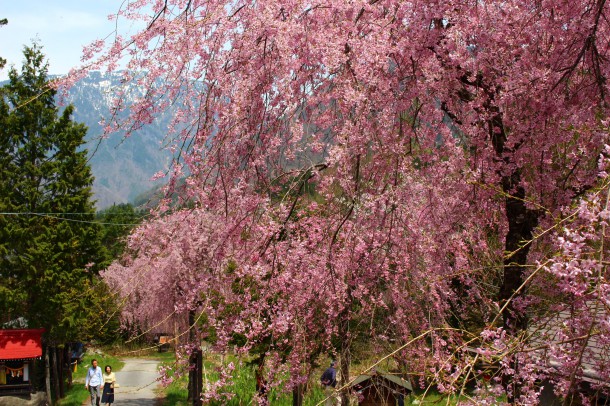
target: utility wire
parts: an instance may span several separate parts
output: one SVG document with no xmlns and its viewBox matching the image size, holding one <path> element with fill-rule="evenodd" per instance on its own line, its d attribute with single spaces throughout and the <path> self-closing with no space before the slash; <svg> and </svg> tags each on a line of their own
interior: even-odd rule
<svg viewBox="0 0 610 406">
<path fill-rule="evenodd" d="M 90 213 L 48 213 L 26 212 L 0 212 L 0 215 L 13 216 L 34 216 L 43 217 L 66 221 L 72 222 L 92 224 L 108 225 L 125 226 L 136 226 L 141 223 L 120 223 L 97 221 L 81 220 L 62 217 L 59 215 L 93 215 Z M 144 218 L 145 216 L 139 217 Z"/>
</svg>

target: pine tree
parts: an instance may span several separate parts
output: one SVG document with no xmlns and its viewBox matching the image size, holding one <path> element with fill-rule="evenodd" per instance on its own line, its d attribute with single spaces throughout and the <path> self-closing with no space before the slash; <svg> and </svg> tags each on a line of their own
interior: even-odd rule
<svg viewBox="0 0 610 406">
<path fill-rule="evenodd" d="M 102 229 L 101 234 L 101 242 L 108 253 L 106 266 L 122 255 L 126 244 L 125 240 L 135 225 L 140 223 L 145 214 L 136 208 L 131 204 L 127 203 L 123 203 L 109 207 L 98 212 L 96 215 L 97 220 L 101 222 Z"/>
<path fill-rule="evenodd" d="M 0 195 L 0 209 L 4 214 L 0 215 L 0 273 L 4 282 L 0 292 L 0 304 L 5 310 L 3 317 L 9 320 L 20 316 L 27 319 L 30 327 L 45 327 L 51 338 L 60 342 L 82 336 L 82 328 L 91 327 L 92 313 L 99 311 L 93 303 L 95 296 L 89 288 L 103 254 L 99 238 L 99 227 L 93 223 L 95 213 L 91 189 L 93 178 L 87 159 L 87 151 L 82 147 L 87 130 L 84 125 L 72 121 L 73 106 L 68 106 L 61 113 L 55 104 L 55 90 L 50 86 L 47 76 L 48 68 L 40 46 L 24 47 L 24 63 L 20 73 L 13 67 L 9 73 L 9 83 L 3 87 L 0 103 L 0 158 L 1 162 Z"/>
</svg>

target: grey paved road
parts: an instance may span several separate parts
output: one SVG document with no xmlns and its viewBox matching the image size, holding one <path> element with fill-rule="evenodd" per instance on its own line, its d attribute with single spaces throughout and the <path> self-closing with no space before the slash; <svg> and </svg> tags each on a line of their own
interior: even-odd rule
<svg viewBox="0 0 610 406">
<path fill-rule="evenodd" d="M 154 406 L 156 396 L 154 391 L 158 384 L 156 380 L 158 376 L 157 368 L 160 362 L 154 360 L 130 358 L 122 360 L 126 363 L 121 371 L 116 371 L 116 378 L 120 388 L 115 388 L 115 401 L 114 405 L 121 406 Z"/>
</svg>

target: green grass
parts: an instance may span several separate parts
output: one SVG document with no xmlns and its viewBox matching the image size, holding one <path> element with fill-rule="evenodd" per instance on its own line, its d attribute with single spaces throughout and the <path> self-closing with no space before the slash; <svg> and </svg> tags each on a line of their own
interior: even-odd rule
<svg viewBox="0 0 610 406">
<path fill-rule="evenodd" d="M 223 392 L 235 394 L 232 399 L 209 403 L 215 406 L 225 405 L 232 406 L 242 406 L 251 405 L 255 389 L 255 380 L 253 368 L 245 365 L 239 365 L 239 361 L 233 357 L 227 357 L 223 362 L 227 363 L 233 361 L 236 366 L 233 376 L 233 385 L 223 388 Z M 416 401 L 421 405 L 454 406 L 469 399 L 464 396 L 460 397 L 453 395 L 442 394 L 433 389 L 427 391 L 418 390 L 412 395 L 405 397 L 405 404 L 409 405 Z M 167 387 L 161 389 L 159 395 L 162 399 L 159 406 L 189 406 L 187 386 L 188 378 L 183 376 Z M 315 379 L 309 384 L 310 389 L 305 394 L 303 402 L 304 406 L 313 406 L 322 402 L 325 397 L 322 389 Z M 269 396 L 270 404 L 276 406 L 292 406 L 292 393 L 287 393 L 273 389 Z M 215 382 L 218 378 L 216 367 L 220 362 L 212 356 L 204 360 L 204 381 Z M 501 397 L 496 400 L 501 404 L 506 401 L 505 397 Z M 171 358 L 165 364 L 172 364 L 175 359 Z"/>
<path fill-rule="evenodd" d="M 419 405 L 448 405 L 453 406 L 458 404 L 458 396 L 450 396 L 444 395 L 434 391 L 428 391 L 425 395 L 421 394 L 413 394 L 409 396 L 405 397 L 405 404 L 412 404 L 413 401 L 417 400 Z M 464 397 L 462 401 L 466 400 Z"/>
<path fill-rule="evenodd" d="M 222 405 L 235 406 L 240 406 L 251 405 L 255 390 L 255 379 L 253 367 L 244 364 L 240 365 L 239 361 L 229 356 L 224 363 L 232 361 L 237 366 L 233 374 L 233 384 L 223 388 L 223 392 L 234 394 L 230 400 L 224 399 L 217 402 L 211 402 L 210 405 L 218 406 Z M 187 398 L 188 394 L 187 385 L 188 377 L 182 377 L 163 389 L 160 395 L 162 398 L 161 406 L 188 406 Z M 219 362 L 212 357 L 204 360 L 203 367 L 203 374 L 204 382 L 214 382 L 218 380 L 219 375 L 216 369 Z M 280 390 L 273 389 L 269 395 L 270 404 L 281 406 L 292 406 L 292 393 L 286 393 Z M 309 391 L 306 391 L 303 404 L 307 406 L 311 406 L 315 405 L 324 399 L 323 391 L 319 385 L 314 384 Z M 167 364 L 173 363 L 173 359 L 166 363 Z"/>
<path fill-rule="evenodd" d="M 124 363 L 119 360 L 115 357 L 109 354 L 104 354 L 100 355 L 85 355 L 82 363 L 78 364 L 77 370 L 73 375 L 73 386 L 65 391 L 66 396 L 57 403 L 61 406 L 81 406 L 89 397 L 89 392 L 84 387 L 85 376 L 88 368 L 91 364 L 91 360 L 94 358 L 98 360 L 98 364 L 102 369 L 107 365 L 111 365 L 114 371 L 118 371 L 123 367 Z"/>
<path fill-rule="evenodd" d="M 154 351 L 138 358 L 143 358 L 154 359 L 160 361 L 161 363 L 168 364 L 172 364 L 175 360 L 175 354 L 173 351 L 169 351 L 163 352 Z"/>
<path fill-rule="evenodd" d="M 230 400 L 223 400 L 209 404 L 214 405 L 242 406 L 251 405 L 255 390 L 255 380 L 253 367 L 242 364 L 234 357 L 227 357 L 222 361 L 226 364 L 231 361 L 237 366 L 233 374 L 233 385 L 223 388 L 223 392 L 235 394 Z M 84 378 L 92 358 L 96 358 L 102 368 L 108 364 L 112 366 L 114 371 L 119 371 L 124 364 L 115 357 L 108 354 L 94 356 L 87 355 L 79 366 L 77 372 L 73 374 L 74 384 L 72 388 L 66 392 L 66 397 L 58 402 L 60 406 L 80 406 L 89 399 L 89 394 L 84 388 Z M 187 399 L 187 377 L 182 377 L 165 388 L 161 388 L 158 393 L 161 398 L 160 406 L 189 406 Z M 420 405 L 457 405 L 458 400 L 457 396 L 446 396 L 432 390 L 427 392 L 419 391 L 415 394 L 405 398 L 405 404 L 411 404 L 414 400 L 418 400 Z M 204 360 L 203 370 L 204 381 L 214 382 L 220 378 L 216 369 L 221 362 L 218 356 L 211 356 Z M 314 379 L 305 395 L 303 405 L 308 406 L 314 406 L 324 399 L 323 391 Z M 269 395 L 270 404 L 280 406 L 292 406 L 292 394 L 273 389 Z M 166 365 L 172 365 L 175 360 L 175 354 L 171 351 L 159 353 L 155 351 L 139 354 L 137 358 L 154 358 Z"/>
<path fill-rule="evenodd" d="M 437 405 L 441 406 L 443 405 L 454 406 L 468 401 L 472 402 L 472 399 L 466 395 L 459 396 L 455 395 L 450 395 L 439 393 L 437 390 L 433 389 L 426 391 L 420 389 L 416 389 L 414 393 L 409 396 L 405 397 L 405 405 L 412 404 L 413 401 L 417 400 L 419 405 Z M 505 395 L 497 397 L 494 396 L 496 404 L 506 404 L 507 400 Z"/>
</svg>

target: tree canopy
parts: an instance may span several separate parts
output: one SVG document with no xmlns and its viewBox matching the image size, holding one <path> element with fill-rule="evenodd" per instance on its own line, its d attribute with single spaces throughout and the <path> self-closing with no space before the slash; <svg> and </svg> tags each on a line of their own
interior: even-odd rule
<svg viewBox="0 0 610 406">
<path fill-rule="evenodd" d="M 14 68 L 9 71 L 9 83 L 2 87 L 0 103 L 0 157 L 1 161 L 0 194 L 0 272 L 3 280 L 0 297 L 3 310 L 2 321 L 6 322 L 23 316 L 31 327 L 45 327 L 50 340 L 61 343 L 71 339 L 82 338 L 86 331 L 94 328 L 93 315 L 100 311 L 94 305 L 93 278 L 97 273 L 104 254 L 99 241 L 99 227 L 93 223 L 94 211 L 91 189 L 93 179 L 87 159 L 87 152 L 83 147 L 86 126 L 72 121 L 71 116 L 73 109 L 70 105 L 60 112 L 55 105 L 55 90 L 48 84 L 47 63 L 40 47 L 36 44 L 24 48 L 24 63 L 20 71 Z"/>
<path fill-rule="evenodd" d="M 391 0 L 313 3 L 308 1 L 168 1 L 128 3 L 118 12 L 117 19 L 146 19 L 147 28 L 132 36 L 94 42 L 85 52 L 89 68 L 117 69 L 125 56 L 129 57 L 122 78 L 148 90 L 133 106 L 122 101 L 127 87 L 116 90 L 115 108 L 130 115 L 113 114 L 106 124 L 107 131 L 140 129 L 168 108 L 177 109 L 167 142 L 176 159 L 168 180 L 169 193 L 182 177 L 180 196 L 192 209 L 177 210 L 168 197 L 158 208 L 159 217 L 136 231 L 130 243 L 132 259 L 107 271 L 107 279 L 152 277 L 172 283 L 172 305 L 197 310 L 216 334 L 218 347 L 229 348 L 236 333 L 246 335 L 239 348 L 245 352 L 262 341 L 294 385 L 305 377 L 321 344 L 339 354 L 342 374 L 347 377 L 355 337 L 366 333 L 371 346 L 392 352 L 414 374 L 448 392 L 462 391 L 468 379 L 479 379 L 473 366 L 481 357 L 498 362 L 497 379 L 512 402 L 534 404 L 542 388 L 536 384 L 548 372 L 528 339 L 529 329 L 561 308 L 574 310 L 580 328 L 563 330 L 557 342 L 546 342 L 560 366 L 550 376 L 562 396 L 574 396 L 583 373 L 582 359 L 594 334 L 608 351 L 609 326 L 597 321 L 607 317 L 609 303 L 604 234 L 606 202 L 596 197 L 608 190 L 598 161 L 608 140 L 608 6 L 605 1 L 515 1 L 489 2 L 448 1 L 400 2 Z M 565 271 L 574 253 L 561 228 L 575 217 L 590 225 L 590 237 L 571 234 L 587 258 Z M 133 300 L 148 292 L 144 284 L 128 293 Z M 601 303 L 595 316 L 583 309 L 592 301 Z M 596 205 L 595 214 L 584 216 L 588 201 Z M 174 281 L 174 265 L 183 275 Z M 607 381 L 609 370 L 598 368 Z"/>
</svg>

